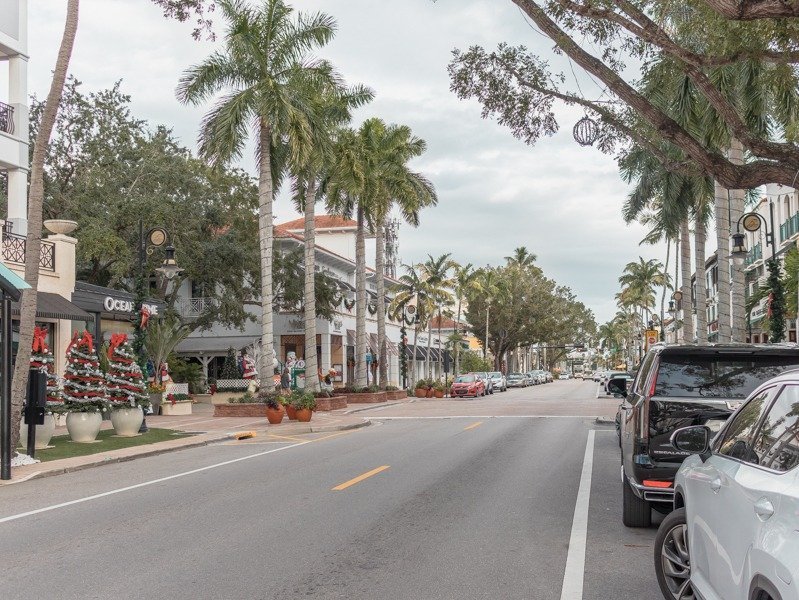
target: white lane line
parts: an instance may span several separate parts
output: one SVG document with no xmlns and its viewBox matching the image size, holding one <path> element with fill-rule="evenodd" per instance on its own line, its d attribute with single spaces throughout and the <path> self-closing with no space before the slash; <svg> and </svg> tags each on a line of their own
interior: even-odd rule
<svg viewBox="0 0 799 600">
<path fill-rule="evenodd" d="M 601 417 L 601 415 L 454 415 L 450 416 L 363 416 L 364 419 L 377 421 L 400 420 L 436 420 L 459 419 L 475 419 L 479 418 L 486 419 L 547 419 L 553 418 L 576 419 L 595 419 Z"/>
<path fill-rule="evenodd" d="M 45 507 L 0 518 L 0 524 L 47 512 L 121 493 L 145 487 L 217 468 L 244 461 L 311 443 L 314 440 L 309 440 L 261 452 L 199 468 L 117 489 Z"/>
<path fill-rule="evenodd" d="M 581 475 L 570 538 L 561 596 L 561 600 L 582 600 L 583 594 L 586 548 L 587 544 L 588 511 L 589 507 L 594 450 L 595 431 L 589 430 Z"/>
</svg>

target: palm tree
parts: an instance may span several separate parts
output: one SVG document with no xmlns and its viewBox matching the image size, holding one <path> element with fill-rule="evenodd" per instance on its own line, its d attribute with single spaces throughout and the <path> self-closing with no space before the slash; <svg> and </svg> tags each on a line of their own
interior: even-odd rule
<svg viewBox="0 0 799 600">
<path fill-rule="evenodd" d="M 388 126 L 380 119 L 374 118 L 365 121 L 358 131 L 346 129 L 341 132 L 336 148 L 336 162 L 324 185 L 329 211 L 350 218 L 355 214 L 358 224 L 356 242 L 356 386 L 366 385 L 365 351 L 366 345 L 365 225 L 369 225 L 376 235 L 376 266 L 378 345 L 381 386 L 387 384 L 385 326 L 384 244 L 383 240 L 385 221 L 392 205 L 396 203 L 406 220 L 414 226 L 418 224 L 418 213 L 421 208 L 435 204 L 437 200 L 432 184 L 423 176 L 408 169 L 407 162 L 425 151 L 426 143 L 413 135 L 408 127 L 394 125 Z"/>
<path fill-rule="evenodd" d="M 462 303 L 467 294 L 473 287 L 477 274 L 470 262 L 466 266 L 455 266 L 453 279 L 454 283 L 454 291 L 457 302 L 457 314 L 455 335 L 460 336 L 460 326 L 462 314 Z M 460 344 L 454 344 L 454 355 L 455 360 L 454 371 L 456 377 L 459 373 L 460 349 Z"/>
<path fill-rule="evenodd" d="M 293 15 L 293 9 L 282 0 L 266 0 L 257 8 L 241 0 L 220 0 L 218 4 L 227 23 L 223 48 L 183 74 L 177 89 L 177 97 L 182 103 L 200 104 L 223 90 L 227 92 L 203 120 L 200 136 L 200 154 L 213 163 L 223 163 L 241 156 L 251 125 L 257 136 L 260 265 L 261 279 L 262 363 L 260 367 L 261 390 L 274 391 L 273 302 L 272 269 L 274 192 L 283 173 L 282 157 L 292 164 L 302 164 L 313 145 L 308 92 L 336 83 L 328 62 L 309 57 L 309 53 L 325 45 L 334 36 L 335 20 L 323 13 Z"/>
<path fill-rule="evenodd" d="M 29 364 L 36 318 L 44 192 L 44 167 L 51 134 L 54 127 L 61 99 L 76 35 L 79 15 L 79 0 L 68 0 L 64 30 L 50 86 L 33 149 L 30 184 L 28 195 L 28 228 L 25 257 L 25 280 L 31 287 L 21 295 L 19 342 L 12 382 L 11 449 L 17 448 L 22 408 L 28 384 Z"/>
<path fill-rule="evenodd" d="M 489 265 L 484 268 L 478 270 L 474 282 L 474 291 L 481 296 L 486 304 L 486 315 L 485 334 L 483 342 L 483 358 L 487 360 L 487 353 L 489 345 L 489 334 L 490 308 L 492 301 L 498 298 L 500 290 L 498 286 L 498 277 L 496 272 Z"/>
<path fill-rule="evenodd" d="M 440 323 L 443 308 L 451 304 L 452 298 L 449 290 L 452 288 L 453 282 L 449 275 L 450 271 L 458 265 L 450 258 L 451 254 L 447 253 L 434 258 L 432 255 L 428 255 L 428 259 L 422 266 L 424 289 L 430 309 L 429 318 L 427 320 L 428 332 L 426 362 L 426 375 L 428 379 L 432 377 L 432 365 L 430 359 L 432 336 L 432 323 L 436 308 L 438 309 L 438 318 Z"/>
<path fill-rule="evenodd" d="M 626 265 L 622 274 L 619 278 L 619 282 L 623 287 L 627 298 L 634 298 L 634 306 L 641 309 L 642 320 L 648 320 L 650 311 L 655 307 L 655 288 L 666 285 L 668 280 L 663 271 L 663 264 L 654 259 L 647 260 L 640 256 L 638 262 L 631 262 Z"/>
<path fill-rule="evenodd" d="M 338 127 L 350 120 L 352 109 L 371 101 L 374 92 L 363 86 L 357 86 L 347 89 L 338 81 L 334 86 L 327 85 L 322 89 L 309 92 L 311 115 L 309 122 L 313 145 L 310 152 L 303 157 L 303 163 L 291 166 L 295 178 L 294 189 L 295 207 L 304 214 L 304 303 L 305 339 L 305 387 L 311 391 L 319 391 L 316 333 L 315 205 L 317 201 L 318 179 L 322 173 L 334 163 L 333 149 L 334 137 Z"/>
<path fill-rule="evenodd" d="M 425 283 L 422 276 L 420 267 L 409 265 L 403 265 L 405 272 L 399 279 L 401 286 L 397 289 L 393 300 L 388 309 L 395 313 L 404 316 L 408 307 L 414 307 L 414 332 L 413 345 L 414 349 L 411 363 L 410 384 L 414 384 L 416 380 L 416 360 L 418 344 L 418 334 L 420 329 L 425 323 L 429 306 L 426 300 Z"/>
<path fill-rule="evenodd" d="M 533 267 L 538 257 L 534 254 L 530 253 L 525 246 L 515 248 L 513 256 L 506 256 L 505 259 L 509 265 L 515 265 L 524 269 Z"/>
</svg>

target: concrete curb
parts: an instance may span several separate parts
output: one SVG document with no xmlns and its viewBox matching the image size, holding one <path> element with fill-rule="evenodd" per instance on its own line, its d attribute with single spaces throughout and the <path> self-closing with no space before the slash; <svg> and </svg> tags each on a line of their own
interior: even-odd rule
<svg viewBox="0 0 799 600">
<path fill-rule="evenodd" d="M 91 468 L 131 461 L 136 459 L 150 457 L 177 451 L 211 445 L 237 439 L 236 435 L 241 432 L 221 434 L 208 438 L 170 447 L 144 450 L 130 455 L 114 457 L 104 457 L 79 465 L 47 469 L 27 475 L 19 479 L 15 479 L 0 483 L 0 489 L 4 486 L 47 477 L 80 471 Z M 330 425 L 316 427 L 312 425 L 300 431 L 292 431 L 292 435 L 314 433 L 325 433 L 358 429 L 371 425 L 370 421 L 364 419 L 363 421 L 344 425 Z M 37 463 L 42 466 L 48 463 Z"/>
<path fill-rule="evenodd" d="M 594 421 L 598 424 L 615 425 L 615 419 L 611 419 L 603 417 L 597 417 Z"/>
</svg>

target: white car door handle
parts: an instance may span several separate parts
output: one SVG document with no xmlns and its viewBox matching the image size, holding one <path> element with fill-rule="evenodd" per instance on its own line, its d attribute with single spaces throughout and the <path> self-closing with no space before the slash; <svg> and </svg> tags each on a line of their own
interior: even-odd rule
<svg viewBox="0 0 799 600">
<path fill-rule="evenodd" d="M 774 513 L 774 507 L 772 503 L 766 497 L 762 497 L 756 502 L 754 506 L 754 510 L 756 514 L 760 519 L 764 521 L 770 518 Z"/>
<path fill-rule="evenodd" d="M 711 488 L 714 492 L 718 492 L 720 490 L 722 483 L 721 478 L 718 476 L 711 480 L 709 484 Z"/>
</svg>

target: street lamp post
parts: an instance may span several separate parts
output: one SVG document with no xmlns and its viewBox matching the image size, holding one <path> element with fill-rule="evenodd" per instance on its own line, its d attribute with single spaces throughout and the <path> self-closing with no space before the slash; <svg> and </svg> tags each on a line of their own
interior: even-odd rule
<svg viewBox="0 0 799 600">
<path fill-rule="evenodd" d="M 158 227 L 150 229 L 145 233 L 142 218 L 139 223 L 138 273 L 136 286 L 135 327 L 135 337 L 134 341 L 135 349 L 139 357 L 139 361 L 143 362 L 144 352 L 144 334 L 141 325 L 143 303 L 145 296 L 146 256 L 153 254 L 156 248 L 164 247 L 164 261 L 155 271 L 170 281 L 183 271 L 177 264 L 175 257 L 175 249 L 170 240 L 168 232 L 164 228 Z M 146 414 L 138 433 L 145 433 L 149 430 L 146 421 Z M 158 369 L 159 365 L 154 366 Z"/>
</svg>

